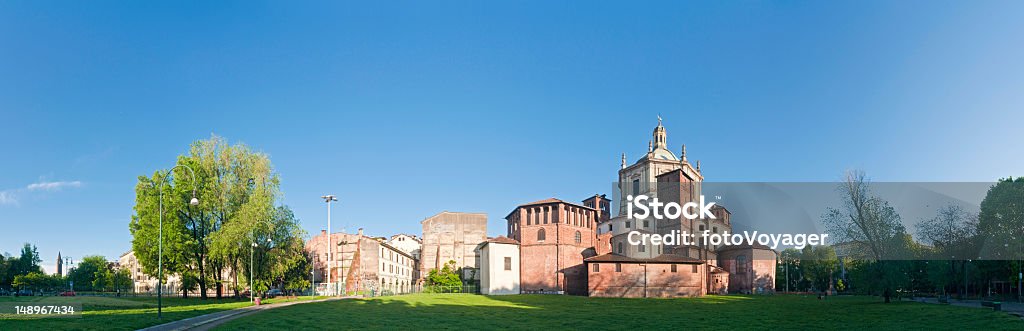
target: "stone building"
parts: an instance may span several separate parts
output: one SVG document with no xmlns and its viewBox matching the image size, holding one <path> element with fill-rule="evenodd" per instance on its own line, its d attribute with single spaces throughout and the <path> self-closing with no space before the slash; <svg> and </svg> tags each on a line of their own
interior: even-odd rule
<svg viewBox="0 0 1024 331">
<path fill-rule="evenodd" d="M 769 247 L 762 245 L 745 245 L 741 246 L 726 246 L 718 250 L 719 267 L 729 273 L 728 282 L 728 291 L 733 293 L 760 294 L 774 291 L 777 257 L 777 253 Z"/>
<path fill-rule="evenodd" d="M 519 244 L 516 240 L 500 236 L 488 240 L 478 246 L 478 250 L 481 260 L 480 293 L 486 295 L 496 295 L 521 294 L 520 282 L 521 278 L 520 267 L 521 263 L 520 256 Z"/>
<path fill-rule="evenodd" d="M 391 236 L 387 241 L 388 244 L 403 251 L 411 255 L 419 261 L 422 249 L 422 241 L 417 235 L 403 234 L 397 234 Z"/>
<path fill-rule="evenodd" d="M 487 215 L 483 213 L 465 213 L 444 211 L 421 221 L 423 232 L 422 246 L 419 272 L 421 280 L 428 275 L 431 270 L 442 268 L 448 261 L 455 261 L 455 267 L 463 269 L 462 279 L 470 284 L 476 281 L 480 263 L 475 251 L 478 245 L 486 240 Z"/>
<path fill-rule="evenodd" d="M 314 266 L 314 280 L 319 283 L 326 283 L 317 290 L 328 293 L 334 288 L 344 288 L 345 293 L 363 290 L 388 291 L 395 293 L 406 293 L 412 291 L 416 283 L 418 261 L 409 253 L 387 243 L 383 237 L 373 237 L 364 235 L 362 228 L 356 234 L 334 233 L 330 236 L 330 247 L 328 247 L 328 235 L 323 229 L 320 234 L 311 238 L 306 244 L 306 252 L 312 257 Z M 334 261 L 329 263 L 328 254 L 330 248 L 334 249 Z"/>
<path fill-rule="evenodd" d="M 761 293 L 774 291 L 775 252 L 767 247 L 740 247 L 707 246 L 699 242 L 686 244 L 680 243 L 669 245 L 631 245 L 628 241 L 629 232 L 667 235 L 674 231 L 689 233 L 701 233 L 705 231 L 716 234 L 732 231 L 731 213 L 724 207 L 717 205 L 711 209 L 712 217 L 698 217 L 692 220 L 684 217 L 656 219 L 652 217 L 642 218 L 628 217 L 626 207 L 630 196 L 645 195 L 665 203 L 674 202 L 683 205 L 688 202 L 700 202 L 704 178 L 699 161 L 692 165 L 687 158 L 685 146 L 681 147 L 679 157 L 668 149 L 667 134 L 659 119 L 658 126 L 654 129 L 647 153 L 633 164 L 627 164 L 624 153 L 618 173 L 618 214 L 598 225 L 595 252 L 599 255 L 585 259 L 588 275 L 588 293 L 593 296 L 642 297 L 698 296 L 710 293 Z M 659 209 L 660 214 L 665 215 L 665 209 Z"/>
<path fill-rule="evenodd" d="M 366 263 L 361 263 L 365 254 L 360 254 L 360 241 L 364 238 L 361 228 L 357 234 L 351 234 L 339 232 L 330 234 L 330 247 L 328 247 L 328 236 L 325 229 L 320 234 L 312 237 L 305 245 L 306 252 L 312 259 L 315 271 L 313 277 L 315 282 L 322 283 L 338 284 L 338 289 L 344 288 L 347 292 L 356 291 L 359 287 L 362 273 L 358 270 L 360 266 L 369 263 L 373 265 L 377 264 L 370 258 Z M 371 279 L 377 279 L 374 274 Z M 328 250 L 333 248 L 333 252 Z"/>
<path fill-rule="evenodd" d="M 594 255 L 593 250 L 598 217 L 598 211 L 593 208 L 556 199 L 551 198 L 518 206 L 506 216 L 508 237 L 520 243 L 521 265 L 521 292 L 526 293 L 564 293 L 582 295 L 587 294 L 587 273 L 583 264 L 583 258 Z"/>
<path fill-rule="evenodd" d="M 585 260 L 588 270 L 588 292 L 590 296 L 599 297 L 662 297 L 701 296 L 707 293 L 705 282 L 708 271 L 702 260 L 673 254 L 663 254 L 654 258 L 638 259 L 616 254 L 605 254 Z"/>
<path fill-rule="evenodd" d="M 372 243 L 367 242 L 367 247 L 373 247 L 372 249 L 379 252 L 376 265 L 381 266 L 377 277 L 379 280 L 378 287 L 383 291 L 389 291 L 393 293 L 410 293 L 416 285 L 417 269 L 418 262 L 412 255 L 385 242 L 381 239 L 374 248 Z"/>
</svg>

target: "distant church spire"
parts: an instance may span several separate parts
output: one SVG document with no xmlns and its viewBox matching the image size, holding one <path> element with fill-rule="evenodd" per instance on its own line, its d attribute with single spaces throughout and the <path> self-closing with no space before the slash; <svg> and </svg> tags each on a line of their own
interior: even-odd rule
<svg viewBox="0 0 1024 331">
<path fill-rule="evenodd" d="M 626 155 L 623 151 L 621 158 L 621 168 L 624 169 L 626 168 Z"/>
<path fill-rule="evenodd" d="M 59 276 L 63 276 L 63 260 L 59 251 L 58 254 L 56 268 L 56 275 Z"/>
</svg>

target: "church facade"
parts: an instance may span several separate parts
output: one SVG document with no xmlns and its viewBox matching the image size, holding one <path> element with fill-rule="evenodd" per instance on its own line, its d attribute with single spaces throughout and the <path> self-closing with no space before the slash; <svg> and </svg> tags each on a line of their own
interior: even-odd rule
<svg viewBox="0 0 1024 331">
<path fill-rule="evenodd" d="M 628 242 L 630 232 L 654 234 L 689 233 L 715 233 L 732 232 L 731 214 L 725 207 L 717 205 L 710 211 L 715 217 L 660 219 L 652 217 L 641 219 L 626 217 L 627 196 L 645 195 L 663 202 L 687 203 L 700 201 L 704 179 L 699 161 L 693 163 L 687 158 L 685 145 L 681 145 L 678 156 L 669 149 L 666 130 L 659 120 L 645 154 L 633 163 L 627 163 L 626 154 L 622 155 L 617 184 L 619 194 L 613 202 L 602 195 L 596 195 L 578 204 L 552 198 L 518 206 L 506 217 L 508 238 L 519 245 L 522 293 L 558 293 L 604 297 L 680 297 L 730 293 L 765 293 L 774 291 L 776 252 L 765 246 L 716 246 L 697 243 L 666 245 L 633 245 Z M 612 203 L 619 208 L 613 217 L 609 208 Z"/>
</svg>

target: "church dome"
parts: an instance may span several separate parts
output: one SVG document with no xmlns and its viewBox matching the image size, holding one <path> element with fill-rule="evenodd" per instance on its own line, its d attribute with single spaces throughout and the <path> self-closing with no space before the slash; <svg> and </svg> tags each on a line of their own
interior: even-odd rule
<svg viewBox="0 0 1024 331">
<path fill-rule="evenodd" d="M 678 158 L 670 151 L 664 148 L 658 148 L 653 151 L 653 157 L 656 159 L 676 161 L 678 161 Z"/>
</svg>

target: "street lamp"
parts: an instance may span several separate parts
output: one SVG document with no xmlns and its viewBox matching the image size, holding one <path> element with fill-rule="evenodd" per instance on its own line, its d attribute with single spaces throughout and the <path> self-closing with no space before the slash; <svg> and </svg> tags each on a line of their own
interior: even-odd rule
<svg viewBox="0 0 1024 331">
<path fill-rule="evenodd" d="M 71 265 L 75 264 L 74 263 L 72 257 L 64 257 L 65 263 L 68 267 L 65 271 L 66 275 L 62 275 L 69 278 L 70 278 L 70 274 L 72 271 Z M 69 283 L 70 291 L 74 292 L 73 284 L 73 280 L 68 279 Z"/>
<path fill-rule="evenodd" d="M 331 202 L 339 200 L 333 195 L 325 195 L 320 198 L 324 199 L 327 204 L 328 209 L 327 218 L 328 223 L 327 226 L 327 243 L 326 247 L 328 250 L 328 276 L 327 283 L 331 285 L 331 276 L 333 257 L 333 249 L 331 245 L 331 238 L 332 234 L 331 225 Z M 335 296 L 337 292 L 337 288 L 335 286 Z"/>
<path fill-rule="evenodd" d="M 163 193 L 162 188 L 168 176 L 175 168 L 182 167 L 188 170 L 192 178 L 193 189 L 192 192 L 192 197 L 189 203 L 192 206 L 198 206 L 199 201 L 196 197 L 196 192 L 197 188 L 196 179 L 194 172 L 191 168 L 183 164 L 179 164 L 171 168 L 167 173 L 160 177 L 160 184 L 158 189 L 159 193 L 159 230 L 158 267 L 159 271 L 158 276 L 158 319 L 162 319 L 162 234 L 163 205 L 162 200 Z"/>
</svg>

